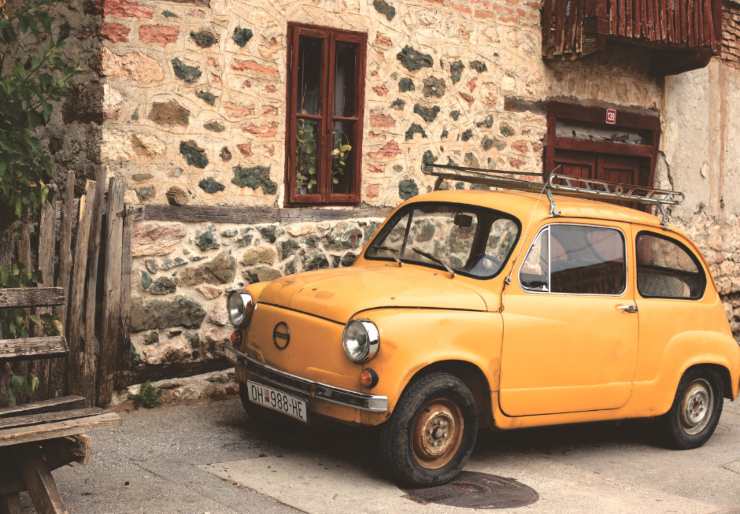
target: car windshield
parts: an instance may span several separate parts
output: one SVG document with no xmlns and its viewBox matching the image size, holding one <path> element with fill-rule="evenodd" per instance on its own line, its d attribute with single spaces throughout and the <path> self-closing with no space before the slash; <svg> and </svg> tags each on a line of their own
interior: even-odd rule
<svg viewBox="0 0 740 514">
<path fill-rule="evenodd" d="M 366 251 L 365 258 L 417 264 L 448 270 L 464 275 L 482 279 L 496 276 L 506 262 L 519 236 L 519 223 L 509 215 L 490 209 L 469 205 L 442 203 L 420 203 L 410 205 L 398 212 L 384 227 Z"/>
</svg>

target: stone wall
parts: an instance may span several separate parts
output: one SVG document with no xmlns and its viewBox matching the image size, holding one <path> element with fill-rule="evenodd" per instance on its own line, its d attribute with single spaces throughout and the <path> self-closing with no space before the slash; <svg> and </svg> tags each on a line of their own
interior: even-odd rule
<svg viewBox="0 0 740 514">
<path fill-rule="evenodd" d="M 662 146 L 656 177 L 661 185 L 675 188 L 686 193 L 686 201 L 674 210 L 672 221 L 688 233 L 699 246 L 710 265 L 718 289 L 724 300 L 735 337 L 740 341 L 740 235 L 740 148 L 736 143 L 740 128 L 740 70 L 721 59 L 714 59 L 706 68 L 666 78 Z"/>
<path fill-rule="evenodd" d="M 400 0 L 182 0 L 178 2 L 135 0 L 105 0 L 102 56 L 106 85 L 103 160 L 113 172 L 126 175 L 140 202 L 165 203 L 165 191 L 174 184 L 187 189 L 197 204 L 284 205 L 287 24 L 292 21 L 367 32 L 368 50 L 363 155 L 362 202 L 374 205 L 394 205 L 401 199 L 432 185 L 420 175 L 422 158 L 516 169 L 541 169 L 542 141 L 546 126 L 543 112 L 506 110 L 507 96 L 536 102 L 555 97 L 657 110 L 661 103 L 661 89 L 640 52 L 621 51 L 596 59 L 547 67 L 542 62 L 539 2 Z"/>
<path fill-rule="evenodd" d="M 166 203 L 166 192 L 172 185 L 187 189 L 192 204 L 284 207 L 287 23 L 298 22 L 366 32 L 368 41 L 361 203 L 387 207 L 433 186 L 420 172 L 423 159 L 514 169 L 541 170 L 546 119 L 541 102 L 553 98 L 656 111 L 662 104 L 662 89 L 641 52 L 621 50 L 588 61 L 545 66 L 542 60 L 539 3 L 499 0 L 185 0 L 174 1 L 104 0 L 102 67 L 105 81 L 102 159 L 109 169 L 128 178 L 131 203 Z M 147 222 L 136 224 L 131 338 L 139 363 L 151 366 L 207 361 L 215 356 L 229 332 L 224 305 L 226 292 L 247 283 L 320 267 L 348 265 L 380 219 L 286 225 L 221 225 Z"/>
<path fill-rule="evenodd" d="M 132 247 L 134 259 L 130 324 L 134 352 L 138 365 L 165 366 L 172 364 L 197 363 L 218 357 L 222 346 L 233 329 L 228 321 L 225 306 L 226 294 L 249 283 L 274 279 L 283 275 L 329 267 L 346 266 L 353 263 L 361 246 L 378 226 L 379 219 L 356 219 L 358 220 L 312 223 L 242 225 L 232 224 L 194 224 L 151 222 L 138 223 L 135 228 Z"/>
<path fill-rule="evenodd" d="M 67 0 L 54 6 L 52 12 L 56 26 L 69 34 L 64 46 L 64 57 L 77 68 L 77 73 L 72 79 L 71 89 L 65 100 L 56 106 L 42 136 L 52 157 L 52 161 L 59 172 L 54 178 L 60 186 L 67 170 L 74 170 L 82 190 L 86 178 L 94 178 L 101 165 L 103 90 L 100 61 L 101 41 L 99 36 L 102 19 L 102 11 L 98 2 L 91 0 Z M 21 0 L 8 1 L 6 9 L 12 10 L 21 7 Z M 16 64 L 11 58 L 1 64 L 7 68 Z M 1 8 L 7 2 L 0 1 Z M 22 60 L 26 55 L 19 55 Z"/>
</svg>

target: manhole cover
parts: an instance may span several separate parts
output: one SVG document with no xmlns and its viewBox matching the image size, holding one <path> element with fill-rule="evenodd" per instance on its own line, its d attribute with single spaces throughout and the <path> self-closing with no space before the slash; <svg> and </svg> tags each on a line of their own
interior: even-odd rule
<svg viewBox="0 0 740 514">
<path fill-rule="evenodd" d="M 422 489 L 406 489 L 407 497 L 414 501 L 424 504 L 431 503 L 464 508 L 485 509 L 498 509 L 522 507 L 538 501 L 539 495 L 534 489 L 511 478 L 506 478 L 478 472 L 462 472 L 460 476 L 448 484 Z"/>
</svg>

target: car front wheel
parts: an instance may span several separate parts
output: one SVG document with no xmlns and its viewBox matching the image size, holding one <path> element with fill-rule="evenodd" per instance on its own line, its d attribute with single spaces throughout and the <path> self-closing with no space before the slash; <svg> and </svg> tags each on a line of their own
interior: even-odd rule
<svg viewBox="0 0 740 514">
<path fill-rule="evenodd" d="M 688 371 L 681 380 L 671 410 L 661 419 L 668 446 L 677 449 L 690 449 L 702 446 L 713 434 L 719 421 L 723 405 L 723 397 L 720 377 L 713 370 L 699 368 Z"/>
<path fill-rule="evenodd" d="M 412 487 L 422 487 L 443 484 L 453 479 L 459 474 L 473 450 L 477 439 L 478 425 L 477 409 L 472 392 L 460 379 L 450 374 L 441 372 L 427 375 L 413 381 L 404 392 L 388 422 L 382 427 L 380 440 L 382 460 L 385 468 L 399 484 Z"/>
</svg>

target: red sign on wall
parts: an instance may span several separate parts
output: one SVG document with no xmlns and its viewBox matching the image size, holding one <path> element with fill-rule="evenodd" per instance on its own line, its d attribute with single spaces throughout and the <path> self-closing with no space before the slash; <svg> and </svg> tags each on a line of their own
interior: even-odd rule
<svg viewBox="0 0 740 514">
<path fill-rule="evenodd" d="M 607 108 L 606 110 L 605 123 L 608 125 L 616 125 L 617 123 L 617 110 L 613 108 Z"/>
</svg>

